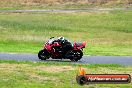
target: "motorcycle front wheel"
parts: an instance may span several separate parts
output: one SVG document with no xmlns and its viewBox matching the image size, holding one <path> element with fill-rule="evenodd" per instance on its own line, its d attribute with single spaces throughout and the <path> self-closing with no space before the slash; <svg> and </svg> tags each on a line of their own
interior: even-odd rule
<svg viewBox="0 0 132 88">
<path fill-rule="evenodd" d="M 42 60 L 45 60 L 50 58 L 50 56 L 49 52 L 45 49 L 41 50 L 40 50 L 38 54 L 38 58 Z"/>
<path fill-rule="evenodd" d="M 75 62 L 81 59 L 83 55 L 83 52 L 81 50 L 77 51 L 74 50 L 72 53 L 73 54 L 73 58 L 70 59 L 70 60 Z"/>
</svg>

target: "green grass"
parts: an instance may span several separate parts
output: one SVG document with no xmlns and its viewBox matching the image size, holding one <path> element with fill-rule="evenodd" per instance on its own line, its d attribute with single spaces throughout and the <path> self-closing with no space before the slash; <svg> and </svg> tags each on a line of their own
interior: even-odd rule
<svg viewBox="0 0 132 88">
<path fill-rule="evenodd" d="M 118 88 L 130 88 L 132 87 L 132 83 L 128 84 L 93 84 L 82 86 L 81 86 L 77 84 L 75 79 L 77 72 L 78 64 L 73 64 L 69 62 L 61 62 L 63 63 L 55 62 L 23 62 L 0 60 L 0 84 L 1 88 L 30 88 L 28 87 L 37 88 L 55 88 L 53 87 L 62 88 L 100 88 L 104 87 L 113 88 L 117 87 Z M 82 67 L 86 69 L 87 74 L 116 74 L 114 73 L 119 74 L 123 73 L 132 75 L 132 67 L 130 66 L 124 66 L 113 64 L 92 64 L 88 64 L 86 65 L 82 65 Z"/>
<path fill-rule="evenodd" d="M 132 19 L 131 21 L 132 16 L 132 12 L 130 11 L 112 11 L 108 12 L 104 12 L 78 13 L 32 13 L 31 14 L 25 13 L 17 13 L 7 14 L 1 13 L 0 16 L 0 52 L 8 52 L 29 53 L 36 53 L 42 48 L 45 41 L 52 36 L 63 36 L 74 42 L 75 40 L 78 41 L 88 41 L 88 43 L 85 49 L 84 50 L 84 54 L 93 55 L 115 55 L 119 56 L 126 55 L 132 55 Z"/>
</svg>

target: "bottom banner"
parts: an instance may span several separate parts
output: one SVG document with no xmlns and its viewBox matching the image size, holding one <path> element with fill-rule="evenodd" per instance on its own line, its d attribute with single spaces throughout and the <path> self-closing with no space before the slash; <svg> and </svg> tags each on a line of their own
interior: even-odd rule
<svg viewBox="0 0 132 88">
<path fill-rule="evenodd" d="M 121 84 L 130 83 L 131 81 L 131 76 L 128 74 L 86 74 L 85 70 L 82 68 L 81 69 L 81 65 L 78 70 L 78 75 L 77 73 L 76 79 L 77 83 L 81 85 L 87 84 L 100 83 L 106 83 Z"/>
<path fill-rule="evenodd" d="M 131 76 L 128 74 L 84 74 L 86 75 L 81 75 L 76 77 L 76 80 L 78 84 L 82 85 L 86 84 L 101 83 L 108 83 L 118 84 L 122 83 L 120 84 L 129 83 L 131 82 Z"/>
</svg>

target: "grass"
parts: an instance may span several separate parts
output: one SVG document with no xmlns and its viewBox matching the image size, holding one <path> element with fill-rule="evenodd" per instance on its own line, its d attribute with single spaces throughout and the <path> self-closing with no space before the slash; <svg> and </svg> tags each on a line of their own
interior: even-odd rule
<svg viewBox="0 0 132 88">
<path fill-rule="evenodd" d="M 55 88 L 53 87 L 62 88 L 82 88 L 81 86 L 76 83 L 75 77 L 77 73 L 78 64 L 74 64 L 67 62 L 61 62 L 63 63 L 55 62 L 23 62 L 0 60 L 0 84 L 1 88 L 18 88 L 18 86 L 21 88 L 30 88 L 28 87 L 36 88 L 40 88 L 38 87 L 45 88 Z M 86 65 L 82 65 L 83 69 L 84 67 L 86 71 L 88 74 L 100 74 L 98 73 L 105 74 L 111 74 L 109 73 L 115 74 L 115 73 L 119 74 L 123 73 L 132 75 L 132 67 L 130 66 L 126 66 L 107 64 L 108 65 L 104 64 L 100 65 L 101 64 L 90 64 Z M 131 83 L 129 84 L 95 84 L 87 85 L 83 86 L 83 87 L 84 88 L 100 88 L 104 87 L 113 88 L 117 87 L 118 88 L 130 88 L 132 87 Z M 52 69 L 52 73 L 51 71 Z"/>
<path fill-rule="evenodd" d="M 104 12 L 76 13 L 67 13 L 69 14 L 63 13 L 12 13 L 8 14 L 4 13 L 1 13 L 0 16 L 0 52 L 8 52 L 29 53 L 36 53 L 41 49 L 42 49 L 44 42 L 52 36 L 59 37 L 59 36 L 63 36 L 67 38 L 73 42 L 76 41 L 86 41 L 88 42 L 86 47 L 84 50 L 84 54 L 93 55 L 115 55 L 119 56 L 132 55 L 132 19 L 131 21 L 132 16 L 132 12 L 130 11 L 111 11 L 109 12 Z"/>
</svg>

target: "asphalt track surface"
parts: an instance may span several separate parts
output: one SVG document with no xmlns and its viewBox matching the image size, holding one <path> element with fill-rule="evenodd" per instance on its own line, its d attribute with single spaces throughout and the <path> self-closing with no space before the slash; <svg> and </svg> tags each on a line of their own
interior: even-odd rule
<svg viewBox="0 0 132 88">
<path fill-rule="evenodd" d="M 76 62 L 71 62 L 70 60 L 66 59 L 61 59 L 63 60 L 59 59 L 49 59 L 45 61 L 42 62 L 53 62 L 51 61 L 60 62 L 69 62 L 73 63 L 86 64 L 114 64 L 127 65 L 131 65 L 132 67 L 132 56 L 83 56 L 83 57 L 80 61 Z M 37 54 L 22 54 L 8 53 L 0 53 L 0 60 L 10 60 L 25 61 L 30 61 L 37 62 L 42 61 L 38 59 Z"/>
<path fill-rule="evenodd" d="M 56 13 L 69 13 L 82 12 L 96 12 L 107 11 L 111 11 L 115 10 L 113 11 L 117 10 L 128 11 L 132 11 L 132 8 L 101 8 L 103 9 L 99 8 L 101 9 L 97 8 L 89 8 L 89 9 L 75 10 L 76 9 L 70 10 L 0 10 L 0 13 L 38 13 L 36 12 L 41 13 L 53 13 L 51 12 Z"/>
</svg>

